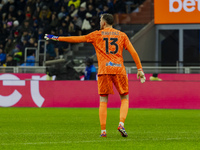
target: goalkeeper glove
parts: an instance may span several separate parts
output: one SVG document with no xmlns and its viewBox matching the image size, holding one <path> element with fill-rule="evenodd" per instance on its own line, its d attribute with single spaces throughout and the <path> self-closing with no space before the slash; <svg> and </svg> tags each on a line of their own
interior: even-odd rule
<svg viewBox="0 0 200 150">
<path fill-rule="evenodd" d="M 45 34 L 44 39 L 49 40 L 59 41 L 58 37 L 59 39 L 59 36 L 58 36 L 47 34 Z"/>
<path fill-rule="evenodd" d="M 138 69 L 137 78 L 139 79 L 140 78 L 141 83 L 144 83 L 146 79 L 146 78 L 142 69 Z"/>
</svg>

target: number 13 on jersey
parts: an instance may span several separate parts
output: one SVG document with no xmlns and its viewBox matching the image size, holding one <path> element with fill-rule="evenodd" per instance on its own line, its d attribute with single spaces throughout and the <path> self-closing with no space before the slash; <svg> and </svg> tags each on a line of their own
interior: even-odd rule
<svg viewBox="0 0 200 150">
<path fill-rule="evenodd" d="M 110 41 L 110 45 L 114 45 L 115 47 L 115 51 L 110 51 L 109 53 L 109 38 L 103 38 L 103 39 L 105 42 L 106 54 L 110 54 L 108 53 L 112 54 L 116 54 L 117 53 L 119 48 L 117 43 L 116 43 L 118 40 L 118 38 L 110 38 L 111 42 Z"/>
</svg>

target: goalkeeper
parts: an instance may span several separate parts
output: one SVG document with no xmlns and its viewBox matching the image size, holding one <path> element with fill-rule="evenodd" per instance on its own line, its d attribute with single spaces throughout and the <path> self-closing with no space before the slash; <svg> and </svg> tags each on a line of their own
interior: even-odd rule
<svg viewBox="0 0 200 150">
<path fill-rule="evenodd" d="M 101 128 L 101 137 L 106 137 L 106 126 L 107 112 L 108 94 L 114 94 L 113 89 L 113 84 L 114 84 L 120 95 L 121 100 L 120 115 L 118 130 L 124 138 L 128 136 L 125 130 L 124 125 L 125 120 L 128 113 L 129 103 L 129 95 L 128 80 L 125 68 L 123 61 L 122 53 L 124 48 L 129 51 L 135 62 L 138 70 L 137 77 L 140 78 L 141 83 L 144 83 L 146 79 L 143 72 L 141 63 L 138 55 L 126 34 L 120 31 L 113 28 L 112 27 L 114 20 L 113 16 L 110 14 L 102 14 L 100 21 L 100 26 L 101 30 L 93 32 L 87 35 L 83 36 L 78 36 L 60 37 L 52 35 L 46 34 L 44 39 L 49 40 L 62 41 L 72 43 L 78 43 L 85 42 L 92 43 L 95 48 L 96 53 L 98 61 L 98 93 L 100 97 L 99 116 Z"/>
</svg>

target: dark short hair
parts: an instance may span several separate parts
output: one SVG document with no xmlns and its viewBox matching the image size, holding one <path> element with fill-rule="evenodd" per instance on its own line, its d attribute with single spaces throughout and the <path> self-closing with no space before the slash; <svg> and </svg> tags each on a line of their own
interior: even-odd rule
<svg viewBox="0 0 200 150">
<path fill-rule="evenodd" d="M 113 25 L 114 21 L 114 18 L 112 14 L 104 13 L 106 14 L 102 14 L 102 19 L 104 19 L 105 20 L 107 24 L 112 25 Z"/>
</svg>

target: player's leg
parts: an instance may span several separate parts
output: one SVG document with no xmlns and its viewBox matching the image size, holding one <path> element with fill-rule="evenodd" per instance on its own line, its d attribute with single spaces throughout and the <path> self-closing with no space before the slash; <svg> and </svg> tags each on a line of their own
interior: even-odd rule
<svg viewBox="0 0 200 150">
<path fill-rule="evenodd" d="M 100 98 L 99 112 L 99 116 L 101 129 L 101 137 L 106 137 L 106 125 L 107 113 L 107 109 L 108 95 L 101 95 Z"/>
<path fill-rule="evenodd" d="M 120 115 L 120 120 L 118 128 L 119 132 L 121 133 L 123 137 L 127 137 L 128 136 L 126 132 L 124 127 L 124 123 L 126 119 L 128 113 L 129 103 L 129 99 L 128 90 L 129 92 L 128 85 L 128 79 L 126 75 L 116 75 L 116 77 L 114 77 L 113 82 L 120 95 L 121 100 Z"/>
<path fill-rule="evenodd" d="M 110 76 L 108 75 L 98 75 L 98 92 L 100 96 L 99 114 L 100 123 L 101 127 L 101 135 L 102 137 L 106 137 L 106 127 L 107 111 L 107 106 L 108 98 L 108 94 L 112 94 L 113 92 L 112 81 L 111 83 Z"/>
<path fill-rule="evenodd" d="M 124 123 L 126 119 L 128 113 L 129 103 L 129 95 L 127 94 L 125 95 L 120 95 L 121 100 L 120 115 L 120 123 L 123 127 L 124 125 Z"/>
<path fill-rule="evenodd" d="M 127 137 L 128 136 L 125 130 L 124 125 L 128 112 L 129 106 L 129 96 L 126 92 L 125 94 L 120 94 L 121 101 L 120 114 L 120 120 L 118 128 L 119 132 L 121 132 L 121 134 L 123 137 Z"/>
</svg>

